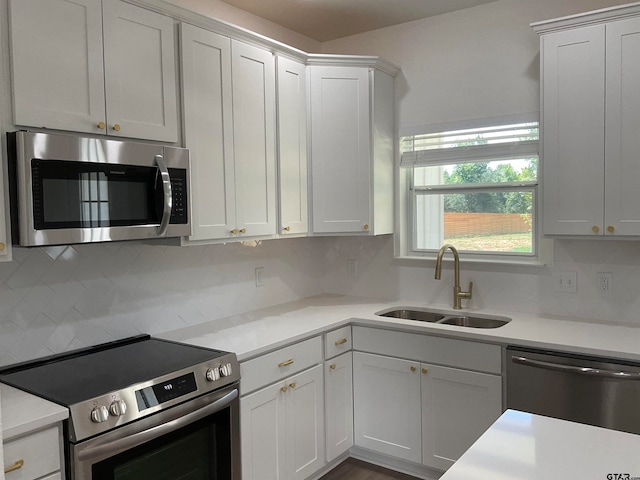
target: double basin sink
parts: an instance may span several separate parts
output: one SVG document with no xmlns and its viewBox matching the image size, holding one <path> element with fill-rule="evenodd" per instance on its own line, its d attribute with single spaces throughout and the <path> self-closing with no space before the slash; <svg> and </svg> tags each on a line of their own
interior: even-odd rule
<svg viewBox="0 0 640 480">
<path fill-rule="evenodd" d="M 507 324 L 512 319 L 505 317 L 477 315 L 470 316 L 446 313 L 427 309 L 404 307 L 393 307 L 376 313 L 379 316 L 427 322 L 438 324 L 487 329 L 498 328 Z"/>
</svg>

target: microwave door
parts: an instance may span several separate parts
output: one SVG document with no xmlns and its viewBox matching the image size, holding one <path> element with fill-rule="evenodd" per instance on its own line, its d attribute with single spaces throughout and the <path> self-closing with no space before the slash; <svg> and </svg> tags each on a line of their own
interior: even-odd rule
<svg viewBox="0 0 640 480">
<path fill-rule="evenodd" d="M 158 171 L 160 182 L 156 181 L 156 195 L 161 195 L 162 201 L 162 213 L 160 225 L 158 228 L 158 236 L 165 236 L 166 234 L 171 216 L 172 204 L 172 197 L 171 182 L 169 172 L 163 157 L 162 155 L 155 155 L 155 162 L 158 168 Z M 159 182 L 161 185 L 161 192 L 159 192 L 157 188 Z"/>
</svg>

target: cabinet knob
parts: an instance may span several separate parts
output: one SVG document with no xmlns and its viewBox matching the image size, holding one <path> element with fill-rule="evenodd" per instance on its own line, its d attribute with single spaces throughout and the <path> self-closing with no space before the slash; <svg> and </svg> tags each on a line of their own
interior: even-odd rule
<svg viewBox="0 0 640 480">
<path fill-rule="evenodd" d="M 368 224 L 364 224 L 363 228 L 366 232 L 367 231 L 369 230 L 369 226 Z"/>
<path fill-rule="evenodd" d="M 4 251 L 6 246 L 5 243 L 1 242 L 0 243 L 0 251 Z"/>
<path fill-rule="evenodd" d="M 592 230 L 594 233 L 598 233 L 599 232 L 599 228 L 598 226 L 594 226 L 593 225 Z"/>
<path fill-rule="evenodd" d="M 347 338 L 343 338 L 339 340 L 334 341 L 336 347 L 337 346 L 342 345 L 348 342 L 348 340 Z"/>
<path fill-rule="evenodd" d="M 613 226 L 609 226 L 608 225 L 607 230 L 609 233 L 613 233 L 615 229 L 614 228 Z"/>
<path fill-rule="evenodd" d="M 279 389 L 283 392 L 287 392 L 288 388 L 287 386 L 283 386 Z"/>
<path fill-rule="evenodd" d="M 295 389 L 296 385 L 296 384 L 297 383 L 293 382 L 289 384 L 289 388 L 294 389 Z"/>
<path fill-rule="evenodd" d="M 290 230 L 290 226 L 285 226 L 287 227 L 283 227 L 283 230 L 287 232 L 291 231 Z"/>
<path fill-rule="evenodd" d="M 4 473 L 6 474 L 20 469 L 24 466 L 24 460 L 20 459 L 21 460 L 18 460 L 12 465 L 4 469 Z"/>
<path fill-rule="evenodd" d="M 119 132 L 121 129 L 120 125 L 118 124 L 114 124 L 112 128 L 114 131 Z"/>
<path fill-rule="evenodd" d="M 239 233 L 243 234 L 246 233 L 246 229 L 244 228 L 243 228 L 239 230 Z"/>
<path fill-rule="evenodd" d="M 336 368 L 336 364 L 331 364 L 329 368 L 332 370 L 335 370 Z"/>
<path fill-rule="evenodd" d="M 418 369 L 414 366 L 411 366 L 410 368 L 411 372 L 414 372 Z"/>
<path fill-rule="evenodd" d="M 235 235 L 239 232 L 238 231 L 237 229 L 233 229 L 229 232 L 233 235 Z"/>
<path fill-rule="evenodd" d="M 100 121 L 102 122 L 100 122 L 96 125 L 98 129 L 104 130 L 106 126 L 104 122 Z"/>
<path fill-rule="evenodd" d="M 422 368 L 422 370 L 421 370 L 423 374 L 427 374 L 428 373 L 428 369 L 426 368 Z"/>
</svg>

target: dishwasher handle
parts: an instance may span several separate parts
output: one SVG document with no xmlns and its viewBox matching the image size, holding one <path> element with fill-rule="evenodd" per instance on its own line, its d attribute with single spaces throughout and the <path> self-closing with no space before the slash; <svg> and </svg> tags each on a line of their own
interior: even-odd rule
<svg viewBox="0 0 640 480">
<path fill-rule="evenodd" d="M 602 378 L 628 380 L 640 380 L 640 373 L 632 372 L 608 370 L 604 369 L 598 369 L 587 367 L 583 367 L 571 365 L 565 365 L 549 362 L 531 359 L 521 356 L 512 356 L 511 358 L 513 363 L 550 370 L 572 373 L 594 377 Z"/>
</svg>

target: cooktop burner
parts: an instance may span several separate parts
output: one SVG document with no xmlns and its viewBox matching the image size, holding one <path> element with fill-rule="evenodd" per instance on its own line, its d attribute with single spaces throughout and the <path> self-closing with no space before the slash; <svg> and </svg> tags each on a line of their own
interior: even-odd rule
<svg viewBox="0 0 640 480">
<path fill-rule="evenodd" d="M 12 366 L 0 370 L 0 381 L 64 406 L 70 408 L 70 436 L 75 440 L 97 434 L 203 394 L 239 381 L 239 368 L 235 354 L 141 335 L 131 338 Z"/>
</svg>

